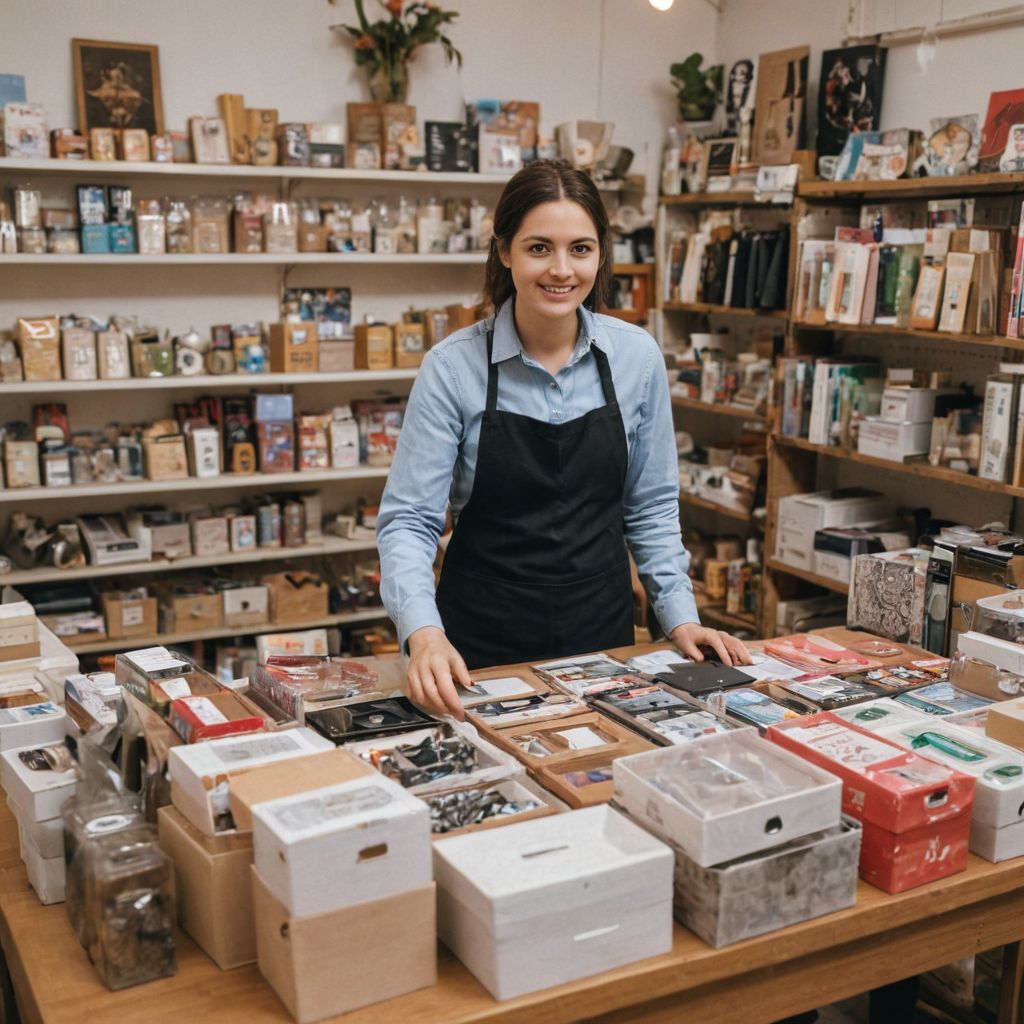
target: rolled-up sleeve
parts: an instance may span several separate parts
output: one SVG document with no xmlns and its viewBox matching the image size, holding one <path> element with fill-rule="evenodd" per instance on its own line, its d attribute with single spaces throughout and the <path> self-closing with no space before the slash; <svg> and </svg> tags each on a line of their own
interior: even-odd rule
<svg viewBox="0 0 1024 1024">
<path fill-rule="evenodd" d="M 443 627 L 435 598 L 433 567 L 439 538 L 443 530 L 455 464 L 463 434 L 462 402 L 456 373 L 441 352 L 434 350 L 426 356 L 411 391 L 395 455 L 379 509 L 377 537 L 381 566 L 381 595 L 385 607 L 397 627 L 403 648 L 410 634 L 423 626 Z"/>
<path fill-rule="evenodd" d="M 626 480 L 623 508 L 626 538 L 637 564 L 638 573 L 651 601 L 655 614 L 667 634 L 681 624 L 700 621 L 688 572 L 690 558 L 682 543 L 679 516 L 679 474 L 667 377 L 664 372 L 660 350 L 652 340 L 647 348 L 639 425 L 632 446 Z"/>
</svg>

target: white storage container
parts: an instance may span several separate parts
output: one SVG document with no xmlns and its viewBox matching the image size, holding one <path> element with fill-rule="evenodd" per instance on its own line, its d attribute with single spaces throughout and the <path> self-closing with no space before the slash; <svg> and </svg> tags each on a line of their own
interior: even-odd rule
<svg viewBox="0 0 1024 1024">
<path fill-rule="evenodd" d="M 921 423 L 926 422 L 930 424 L 933 417 L 936 398 L 939 393 L 937 389 L 888 387 L 883 390 L 879 418 L 884 421 L 892 423 L 902 423 L 906 422 Z"/>
<path fill-rule="evenodd" d="M 842 786 L 838 778 L 758 736 L 753 730 L 739 730 L 698 739 L 683 747 L 666 748 L 617 759 L 613 764 L 615 799 L 634 819 L 686 852 L 699 866 L 708 867 L 764 850 L 839 824 Z"/>
<path fill-rule="evenodd" d="M 858 453 L 898 462 L 909 456 L 927 453 L 930 449 L 932 421 L 914 422 L 907 421 L 899 423 L 888 422 L 876 417 L 866 417 L 861 421 L 858 434 Z"/>
<path fill-rule="evenodd" d="M 41 821 L 32 821 L 21 818 L 17 807 L 8 796 L 6 802 L 8 807 L 15 816 L 19 826 L 19 836 L 23 840 L 26 836 L 39 851 L 41 856 L 45 858 L 64 857 L 64 833 L 63 818 L 59 816 Z"/>
<path fill-rule="evenodd" d="M 43 770 L 32 770 L 18 756 L 24 751 L 37 749 L 35 746 L 4 751 L 0 755 L 0 779 L 9 801 L 15 808 L 17 817 L 24 821 L 44 821 L 58 816 L 64 803 L 75 791 L 78 781 L 78 770 L 74 768 L 65 771 Z"/>
<path fill-rule="evenodd" d="M 441 939 L 496 998 L 506 999 L 609 970 L 670 951 L 672 943 L 672 891 L 673 855 L 669 848 L 610 807 L 603 805 L 435 841 L 434 868 L 438 891 L 438 929 Z"/>
<path fill-rule="evenodd" d="M 253 808 L 254 865 L 268 890 L 295 917 L 311 916 L 429 886 L 432 881 L 430 813 L 426 804 L 389 779 L 375 775 L 258 804 Z"/>
<path fill-rule="evenodd" d="M 10 708 L 0 709 L 0 751 L 27 746 L 42 746 L 61 742 L 66 732 L 67 716 L 64 710 L 49 700 L 43 703 Z"/>
</svg>

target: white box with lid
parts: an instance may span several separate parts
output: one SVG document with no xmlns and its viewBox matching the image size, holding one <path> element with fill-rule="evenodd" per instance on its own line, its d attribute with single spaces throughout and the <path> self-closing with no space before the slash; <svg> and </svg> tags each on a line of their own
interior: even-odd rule
<svg viewBox="0 0 1024 1024">
<path fill-rule="evenodd" d="M 709 867 L 752 854 L 839 824 L 842 786 L 838 777 L 763 739 L 752 729 L 741 729 L 700 738 L 685 746 L 660 749 L 620 758 L 613 762 L 614 798 L 635 821 L 683 849 L 699 866 Z"/>
<path fill-rule="evenodd" d="M 438 890 L 438 932 L 442 940 L 496 999 L 506 999 L 582 978 L 671 950 L 673 854 L 668 847 L 606 804 L 435 841 L 434 869 Z"/>
</svg>

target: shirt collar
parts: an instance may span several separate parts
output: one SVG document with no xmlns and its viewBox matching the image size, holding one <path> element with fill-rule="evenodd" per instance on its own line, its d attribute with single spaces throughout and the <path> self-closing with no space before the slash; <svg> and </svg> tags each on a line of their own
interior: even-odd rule
<svg viewBox="0 0 1024 1024">
<path fill-rule="evenodd" d="M 530 358 L 524 351 L 515 325 L 514 312 L 514 295 L 503 304 L 494 317 L 493 328 L 494 335 L 492 353 L 492 363 L 498 363 L 518 355 L 525 360 Z M 592 343 L 597 340 L 597 317 L 586 307 L 580 306 L 578 310 L 579 330 L 573 353 L 567 364 L 571 366 L 578 362 L 589 350 Z"/>
</svg>

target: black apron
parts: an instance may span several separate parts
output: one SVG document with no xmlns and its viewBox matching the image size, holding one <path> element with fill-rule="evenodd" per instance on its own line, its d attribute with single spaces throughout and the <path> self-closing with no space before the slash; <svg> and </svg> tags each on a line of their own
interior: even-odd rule
<svg viewBox="0 0 1024 1024">
<path fill-rule="evenodd" d="M 634 643 L 631 578 L 624 533 L 622 505 L 628 458 L 626 436 L 606 355 L 592 345 L 606 404 L 570 422 L 555 424 L 497 409 L 498 365 L 492 361 L 493 332 L 487 333 L 488 379 L 486 405 L 482 418 L 475 476 L 471 496 L 458 518 L 445 556 L 436 597 L 446 634 L 471 669 L 515 662 L 532 662 Z"/>
</svg>

